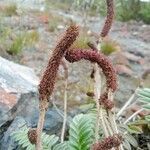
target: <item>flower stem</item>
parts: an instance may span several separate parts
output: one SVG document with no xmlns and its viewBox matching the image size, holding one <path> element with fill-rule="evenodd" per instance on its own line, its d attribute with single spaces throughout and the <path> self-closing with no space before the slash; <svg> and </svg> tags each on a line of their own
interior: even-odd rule
<svg viewBox="0 0 150 150">
<path fill-rule="evenodd" d="M 65 130 L 66 126 L 67 118 L 67 88 L 68 82 L 66 78 L 65 85 L 64 98 L 64 112 L 63 123 L 61 135 L 61 143 L 65 142 L 64 141 Z"/>
</svg>

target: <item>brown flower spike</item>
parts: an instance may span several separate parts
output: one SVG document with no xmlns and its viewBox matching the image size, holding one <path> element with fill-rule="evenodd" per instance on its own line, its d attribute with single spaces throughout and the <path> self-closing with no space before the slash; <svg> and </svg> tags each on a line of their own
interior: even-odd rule
<svg viewBox="0 0 150 150">
<path fill-rule="evenodd" d="M 101 32 L 101 37 L 106 37 L 108 33 L 111 28 L 114 16 L 114 9 L 113 0 L 106 0 L 107 4 L 107 15 L 105 23 L 103 28 Z"/>
<path fill-rule="evenodd" d="M 28 134 L 28 138 L 31 143 L 32 144 L 36 144 L 37 138 L 37 130 L 35 129 L 29 129 Z"/>
<path fill-rule="evenodd" d="M 37 130 L 37 131 L 36 150 L 42 150 L 42 145 L 41 136 L 44 123 L 45 113 L 48 106 L 48 101 L 49 97 L 52 93 L 54 88 L 56 78 L 60 63 L 62 62 L 62 59 L 65 53 L 71 45 L 72 45 L 79 33 L 79 29 L 78 26 L 72 25 L 66 30 L 66 32 L 64 35 L 58 43 L 55 48 L 49 61 L 45 71 L 43 75 L 42 79 L 39 85 L 39 98 L 40 102 L 39 105 L 40 111 L 38 123 Z"/>
<path fill-rule="evenodd" d="M 44 99 L 48 100 L 49 96 L 52 94 L 54 87 L 56 77 L 59 66 L 61 62 L 63 56 L 67 49 L 72 45 L 79 33 L 79 29 L 78 26 L 72 25 L 67 29 L 65 34 L 59 42 L 55 48 L 52 54 L 52 56 L 49 61 L 46 69 L 43 76 L 39 86 L 39 94 L 40 100 L 44 100 Z"/>
<path fill-rule="evenodd" d="M 82 59 L 89 60 L 90 62 L 94 62 L 94 63 L 96 62 L 102 70 L 105 76 L 106 76 L 106 80 L 107 90 L 110 89 L 111 89 L 113 93 L 115 91 L 117 87 L 116 74 L 115 70 L 112 65 L 111 61 L 104 55 L 102 53 L 98 53 L 95 51 L 88 50 L 76 49 L 72 49 L 67 51 L 65 56 L 66 60 L 67 60 L 72 63 L 78 61 L 80 61 Z"/>
<path fill-rule="evenodd" d="M 109 150 L 115 147 L 118 147 L 122 142 L 122 137 L 120 135 L 116 134 L 112 135 L 114 136 L 110 136 L 104 139 L 103 141 L 96 143 L 92 146 L 92 150 Z"/>
</svg>

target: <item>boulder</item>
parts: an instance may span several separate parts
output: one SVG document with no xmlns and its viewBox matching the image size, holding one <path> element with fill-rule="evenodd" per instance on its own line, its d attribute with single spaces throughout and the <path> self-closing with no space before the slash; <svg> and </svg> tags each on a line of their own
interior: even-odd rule
<svg viewBox="0 0 150 150">
<path fill-rule="evenodd" d="M 39 119 L 38 97 L 38 93 L 37 88 L 39 83 L 39 79 L 36 76 L 33 70 L 25 66 L 20 65 L 7 60 L 1 57 L 0 58 L 0 130 L 0 149 L 4 150 L 10 150 L 17 149 L 17 144 L 13 139 L 11 136 L 11 132 L 19 130 L 22 126 L 26 125 L 30 128 L 34 128 L 37 127 L 38 117 Z M 63 118 L 60 114 L 59 113 L 64 114 L 63 113 L 60 109 L 58 114 L 57 109 L 53 108 L 49 108 L 46 114 L 44 127 L 44 131 L 48 133 L 49 134 L 55 134 L 59 135 L 61 133 Z M 69 116 L 67 120 L 68 120 L 72 119 Z"/>
<path fill-rule="evenodd" d="M 20 65 L 7 60 L 1 57 L 0 58 L 0 109 L 0 127 L 6 122 L 10 120 L 13 120 L 17 114 L 25 116 L 29 115 L 33 111 L 36 106 L 37 109 L 38 105 L 38 101 L 37 99 L 38 97 L 37 93 L 37 88 L 38 82 L 39 82 L 37 77 L 32 69 L 25 66 Z"/>
<path fill-rule="evenodd" d="M 54 108 L 49 108 L 46 113 L 44 127 L 43 126 L 44 130 L 44 131 L 48 132 L 50 134 L 55 134 L 60 135 L 61 130 L 62 128 L 63 118 L 60 114 L 64 115 L 63 114 L 63 113 L 60 109 L 58 114 L 57 110 Z M 33 127 L 31 128 L 36 128 L 37 126 L 37 124 L 39 116 L 39 111 L 37 110 L 36 109 L 30 118 L 29 116 L 26 120 L 31 124 L 29 126 Z M 69 115 L 67 120 L 71 119 L 70 118 Z"/>
<path fill-rule="evenodd" d="M 12 138 L 12 133 L 19 130 L 20 129 L 24 126 L 28 125 L 27 124 L 23 117 L 16 117 L 7 130 L 4 134 L 2 140 L 0 142 L 0 146 L 1 150 L 13 150 L 17 149 L 17 143 L 15 142 L 13 136 Z"/>
</svg>

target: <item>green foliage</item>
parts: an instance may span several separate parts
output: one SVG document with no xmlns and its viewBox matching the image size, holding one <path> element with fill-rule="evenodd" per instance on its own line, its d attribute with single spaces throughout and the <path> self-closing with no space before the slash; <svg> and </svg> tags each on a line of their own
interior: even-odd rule
<svg viewBox="0 0 150 150">
<path fill-rule="evenodd" d="M 149 115 L 139 118 L 132 122 L 129 122 L 127 128 L 126 128 L 129 133 L 132 134 L 140 134 L 144 133 L 146 134 L 150 132 L 150 115 Z M 142 103 L 142 107 L 147 110 L 150 110 L 150 89 L 148 88 L 143 88 L 145 89 L 141 89 L 137 90 L 137 94 L 139 97 L 138 101 Z"/>
<path fill-rule="evenodd" d="M 119 132 L 122 133 L 124 141 L 123 139 L 123 147 L 127 150 L 132 150 L 132 147 L 137 148 L 138 146 L 138 144 L 135 138 L 132 136 L 128 126 L 123 124 L 121 124 L 117 127 L 119 127 Z"/>
<path fill-rule="evenodd" d="M 53 135 L 51 135 L 51 136 L 44 133 L 42 133 L 42 139 L 44 150 L 61 150 L 59 149 L 65 150 L 69 150 L 67 149 L 74 150 L 89 150 L 94 138 L 94 134 L 95 118 L 93 115 L 89 114 L 80 114 L 76 116 L 75 116 L 72 121 L 70 125 L 69 134 L 69 141 L 66 141 L 62 143 L 56 144 L 57 143 L 59 138 L 57 136 Z M 12 133 L 12 135 L 11 135 L 21 148 L 25 148 L 28 150 L 35 150 L 35 145 L 32 145 L 28 139 L 28 135 L 27 134 L 29 130 L 26 126 L 17 131 Z"/>
<path fill-rule="evenodd" d="M 30 45 L 31 46 L 35 44 L 37 42 L 38 42 L 40 37 L 39 36 L 38 32 L 36 31 L 30 31 L 32 32 L 28 32 L 25 36 L 26 40 L 26 45 Z"/>
<path fill-rule="evenodd" d="M 8 42 L 9 38 L 7 37 L 10 37 L 12 32 L 12 29 L 9 27 L 5 26 L 2 24 L 0 24 L 0 54 L 3 54 L 1 55 L 8 53 L 6 52 L 7 50 L 9 45 Z M 1 22 L 1 17 L 0 20 Z"/>
<path fill-rule="evenodd" d="M 85 49 L 90 47 L 86 44 L 89 42 L 90 42 L 90 37 L 84 32 L 82 32 L 82 34 L 81 32 L 79 36 L 73 44 L 72 47 L 78 48 L 82 48 Z"/>
<path fill-rule="evenodd" d="M 36 42 L 39 40 L 39 34 L 35 31 L 30 31 L 32 32 L 23 33 L 18 35 L 14 40 L 10 46 L 9 50 L 7 51 L 9 54 L 16 55 L 20 53 L 22 51 L 23 47 L 27 46 L 31 46 Z"/>
<path fill-rule="evenodd" d="M 128 21 L 132 19 L 138 19 L 138 14 L 140 10 L 140 4 L 141 4 L 139 0 L 125 0 L 127 1 L 123 0 L 119 0 L 117 4 L 117 6 L 118 6 L 116 10 L 118 11 L 117 14 L 118 14 L 118 18 L 122 21 Z"/>
<path fill-rule="evenodd" d="M 0 39 L 1 44 L 6 40 L 9 35 L 10 37 L 10 35 L 12 32 L 11 28 L 7 27 L 4 27 L 4 26 L 0 24 L 0 36 L 1 34 Z"/>
<path fill-rule="evenodd" d="M 120 48 L 117 42 L 116 41 L 108 40 L 104 40 L 103 42 L 102 40 L 101 47 L 102 48 L 100 48 L 103 54 L 104 53 L 105 55 L 109 55 L 112 54 L 112 53 L 120 50 Z"/>
<path fill-rule="evenodd" d="M 91 145 L 94 138 L 94 129 L 95 123 L 92 116 L 88 114 L 81 114 L 76 116 L 75 116 L 70 125 L 69 136 L 69 149 L 74 150 L 89 150 Z"/>
<path fill-rule="evenodd" d="M 96 110 L 94 109 L 92 110 L 91 110 L 89 114 L 80 114 L 75 116 L 70 124 L 69 134 L 69 138 L 68 141 L 64 141 L 63 143 L 58 143 L 58 137 L 54 135 L 48 135 L 45 133 L 42 134 L 42 139 L 44 150 L 89 150 L 94 141 L 95 128 L 96 116 Z M 126 149 L 131 150 L 133 147 L 136 148 L 138 147 L 138 144 L 136 140 L 131 134 L 133 133 L 137 134 L 139 133 L 138 129 L 139 128 L 134 125 L 136 127 L 131 127 L 131 123 L 130 126 L 120 124 L 119 126 L 118 124 L 119 130 L 119 132 L 122 133 L 123 137 L 123 147 Z M 18 131 L 12 133 L 12 136 L 21 148 L 25 148 L 28 150 L 35 150 L 35 145 L 32 145 L 28 139 L 28 138 L 27 134 L 29 130 L 27 127 L 23 127 Z M 100 135 L 101 135 L 99 139 L 103 138 L 102 137 L 102 133 L 100 129 Z"/>
<path fill-rule="evenodd" d="M 19 131 L 13 132 L 11 136 L 13 137 L 13 138 L 18 144 L 21 148 L 25 148 L 27 150 L 35 150 L 35 145 L 31 144 L 28 138 L 28 134 L 29 128 L 28 129 L 25 125 L 25 127 L 22 127 Z M 59 137 L 58 137 L 55 135 L 49 135 L 45 133 L 42 133 L 42 134 L 43 150 L 48 150 L 52 149 L 53 146 L 57 144 L 56 143 L 58 142 Z"/>
<path fill-rule="evenodd" d="M 118 19 L 122 21 L 137 20 L 141 20 L 145 23 L 149 24 L 150 22 L 150 2 L 142 2 L 139 0 L 118 0 L 116 3 L 116 7 L 117 13 L 116 11 L 117 19 Z"/>
<path fill-rule="evenodd" d="M 22 49 L 25 43 L 25 37 L 20 35 L 13 41 L 13 43 L 11 45 L 9 50 L 8 51 L 9 54 L 16 55 L 21 52 Z"/>
<path fill-rule="evenodd" d="M 54 146 L 53 150 L 68 150 L 69 148 L 69 143 L 70 142 L 66 141 L 62 143 L 60 143 Z"/>
<path fill-rule="evenodd" d="M 141 20 L 145 23 L 150 24 L 150 2 L 142 2 L 139 0 L 117 0 L 115 1 L 116 13 L 116 17 L 118 20 L 126 22 L 126 21 L 133 20 L 137 20 L 137 21 Z M 106 16 L 106 1 L 100 0 L 93 0 L 89 1 L 81 0 L 75 0 L 77 1 L 73 1 L 73 8 L 76 9 L 83 11 L 85 14 L 85 11 L 87 15 L 95 15 L 99 14 L 102 16 Z"/>
<path fill-rule="evenodd" d="M 142 20 L 144 20 L 142 21 L 148 24 L 150 24 L 150 2 L 146 4 L 143 4 L 141 7 L 141 11 L 140 9 L 139 15 L 141 19 Z"/>
<path fill-rule="evenodd" d="M 143 88 L 145 89 L 141 89 L 137 91 L 137 95 L 139 96 L 139 101 L 142 102 L 143 106 L 142 104 L 143 108 L 144 108 L 148 110 L 150 110 L 150 88 Z"/>
<path fill-rule="evenodd" d="M 6 16 L 10 16 L 17 15 L 17 5 L 15 3 L 11 3 L 13 4 L 6 5 L 3 10 L 3 14 Z"/>
</svg>

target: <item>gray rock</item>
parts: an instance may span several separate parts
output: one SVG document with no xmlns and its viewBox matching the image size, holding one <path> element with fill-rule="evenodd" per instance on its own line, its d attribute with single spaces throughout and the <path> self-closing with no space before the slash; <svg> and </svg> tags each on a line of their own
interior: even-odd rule
<svg viewBox="0 0 150 150">
<path fill-rule="evenodd" d="M 13 138 L 11 134 L 16 131 L 17 131 L 21 128 L 27 124 L 25 120 L 21 117 L 16 117 L 15 119 L 9 127 L 7 131 L 5 132 L 3 137 L 1 141 L 0 142 L 1 143 L 0 148 L 2 150 L 15 150 L 17 146 L 17 145 Z"/>
<path fill-rule="evenodd" d="M 46 113 L 44 126 L 44 130 L 49 132 L 51 134 L 59 134 L 61 131 L 63 120 L 62 116 L 57 112 L 55 108 L 49 108 L 47 112 Z M 29 117 L 27 118 L 32 127 L 36 127 L 37 125 L 38 120 L 39 116 L 39 114 L 38 110 L 35 110 L 31 117 L 29 119 Z M 64 114 L 62 113 L 64 112 L 60 111 L 61 114 Z"/>
<path fill-rule="evenodd" d="M 0 57 L 0 71 L 1 69 L 0 76 L 0 84 L 1 88 L 6 89 L 4 90 L 10 91 L 14 93 L 19 93 L 17 92 L 23 93 L 21 92 L 27 93 L 31 91 L 35 92 L 37 89 L 38 82 L 38 78 L 36 76 L 34 72 L 31 68 L 21 65 L 14 63 L 5 59 L 4 58 Z"/>
<path fill-rule="evenodd" d="M 1 126 L 6 122 L 15 118 L 18 114 L 24 116 L 31 115 L 32 111 L 33 112 L 36 106 L 36 108 L 38 107 L 37 92 L 38 79 L 35 74 L 33 70 L 25 66 L 19 65 L 0 57 L 0 109 L 1 107 L 0 116 L 0 126 Z"/>
<path fill-rule="evenodd" d="M 134 77 L 129 76 L 125 76 L 119 75 L 121 76 L 118 76 L 119 83 L 118 87 L 119 85 L 117 92 L 116 90 L 116 94 L 115 97 L 114 97 L 117 102 L 117 105 L 118 103 L 121 108 L 122 104 L 124 104 L 131 96 L 139 85 L 139 79 Z"/>
</svg>

